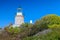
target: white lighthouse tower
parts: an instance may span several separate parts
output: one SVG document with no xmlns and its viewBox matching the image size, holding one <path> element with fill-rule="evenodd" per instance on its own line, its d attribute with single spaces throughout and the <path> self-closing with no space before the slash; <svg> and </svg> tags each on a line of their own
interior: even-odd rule
<svg viewBox="0 0 60 40">
<path fill-rule="evenodd" d="M 15 22 L 14 27 L 17 26 L 17 27 L 21 26 L 22 23 L 24 23 L 24 17 L 22 13 L 22 8 L 18 8 L 17 11 L 17 15 L 15 17 Z"/>
</svg>

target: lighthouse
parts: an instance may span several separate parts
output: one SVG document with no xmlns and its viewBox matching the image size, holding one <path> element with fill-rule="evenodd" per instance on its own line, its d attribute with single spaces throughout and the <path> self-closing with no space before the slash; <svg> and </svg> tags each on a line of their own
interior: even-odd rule
<svg viewBox="0 0 60 40">
<path fill-rule="evenodd" d="M 19 27 L 20 26 L 24 23 L 24 17 L 22 13 L 22 8 L 18 8 L 17 11 L 17 13 L 15 17 L 15 22 L 14 27 L 17 26 Z"/>
</svg>

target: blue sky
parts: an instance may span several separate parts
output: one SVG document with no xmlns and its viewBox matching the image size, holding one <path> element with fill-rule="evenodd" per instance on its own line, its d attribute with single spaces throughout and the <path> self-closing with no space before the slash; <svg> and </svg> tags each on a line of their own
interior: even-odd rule
<svg viewBox="0 0 60 40">
<path fill-rule="evenodd" d="M 55 14 L 60 15 L 60 0 L 0 0 L 0 27 L 2 27 L 2 28 L 12 22 L 13 24 L 14 22 L 14 20 L 17 10 L 18 7 L 21 6 L 23 10 L 22 9 L 24 16 L 25 22 L 29 22 L 31 18 L 32 21 L 33 20 L 34 23 L 37 19 L 39 19 L 45 15 L 50 14 Z"/>
</svg>

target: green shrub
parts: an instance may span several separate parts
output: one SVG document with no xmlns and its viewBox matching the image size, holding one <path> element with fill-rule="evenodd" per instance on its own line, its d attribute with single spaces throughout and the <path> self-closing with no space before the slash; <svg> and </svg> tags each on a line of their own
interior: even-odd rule
<svg viewBox="0 0 60 40">
<path fill-rule="evenodd" d="M 52 31 L 46 34 L 40 34 L 39 36 L 35 36 L 27 37 L 23 38 L 23 40 L 60 40 L 60 28 L 55 28 L 57 29 L 51 29 Z"/>
<path fill-rule="evenodd" d="M 60 17 L 56 15 L 52 14 L 50 15 L 45 16 L 39 20 L 35 22 L 35 26 L 42 28 L 49 28 L 49 24 L 51 28 L 52 26 L 50 25 L 58 24 L 56 25 L 60 25 Z"/>
</svg>

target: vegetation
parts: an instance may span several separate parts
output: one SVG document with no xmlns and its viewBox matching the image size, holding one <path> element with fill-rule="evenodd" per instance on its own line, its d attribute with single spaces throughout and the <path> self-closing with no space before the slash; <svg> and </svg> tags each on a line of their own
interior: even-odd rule
<svg viewBox="0 0 60 40">
<path fill-rule="evenodd" d="M 20 27 L 13 27 L 11 23 L 9 26 L 8 26 L 4 28 L 5 29 L 1 31 L 0 36 L 0 40 L 60 40 L 60 16 L 58 16 L 54 14 L 49 14 L 51 15 L 47 15 L 38 20 L 33 24 L 27 23 L 22 24 Z M 48 32 L 44 30 L 49 30 L 47 29 L 52 30 Z M 37 34 L 38 34 L 38 35 L 37 36 Z"/>
<path fill-rule="evenodd" d="M 32 36 L 24 38 L 23 40 L 60 40 L 60 28 L 55 28 L 50 30 L 52 30 L 52 31 L 46 34 L 42 34 L 37 36 Z"/>
</svg>

